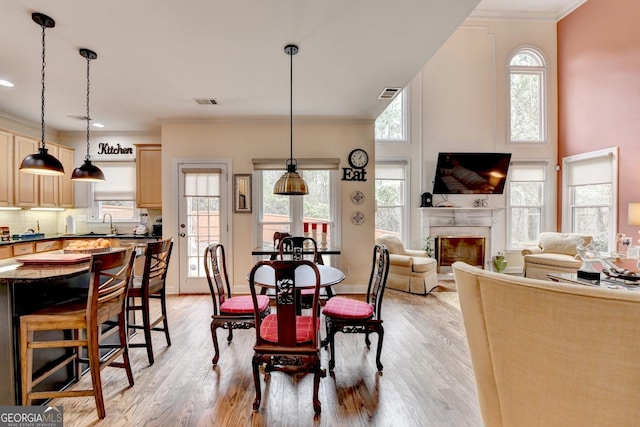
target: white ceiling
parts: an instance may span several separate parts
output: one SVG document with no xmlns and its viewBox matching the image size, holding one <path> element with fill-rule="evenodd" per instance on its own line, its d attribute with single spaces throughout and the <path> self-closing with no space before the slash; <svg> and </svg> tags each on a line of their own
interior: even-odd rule
<svg viewBox="0 0 640 427">
<path fill-rule="evenodd" d="M 0 87 L 0 115 L 31 124 L 40 122 L 41 28 L 31 20 L 31 12 L 45 13 L 56 21 L 56 27 L 46 30 L 46 127 L 62 131 L 82 131 L 86 122 L 68 116 L 84 116 L 86 105 L 86 60 L 78 54 L 79 47 L 97 51 L 98 58 L 91 62 L 91 119 L 105 124 L 105 131 L 157 131 L 162 120 L 179 119 L 223 118 L 242 116 L 272 117 L 289 115 L 289 57 L 282 50 L 287 43 L 299 44 L 300 53 L 293 57 L 294 77 L 293 107 L 295 116 L 375 118 L 388 103 L 376 98 L 385 87 L 403 87 L 413 77 L 476 6 L 475 16 L 512 16 L 557 19 L 585 0 L 481 0 L 404 0 L 385 1 L 379 0 L 191 0 L 187 1 L 133 0 L 84 1 L 70 0 L 0 0 L 0 79 L 13 81 L 15 88 Z M 219 105 L 197 105 L 193 98 L 215 98 Z"/>
</svg>

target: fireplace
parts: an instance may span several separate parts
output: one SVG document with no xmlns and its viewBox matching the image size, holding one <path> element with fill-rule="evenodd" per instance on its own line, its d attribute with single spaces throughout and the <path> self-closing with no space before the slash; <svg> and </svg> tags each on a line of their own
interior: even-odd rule
<svg viewBox="0 0 640 427">
<path fill-rule="evenodd" d="M 485 257 L 486 237 L 482 236 L 465 236 L 461 235 L 451 236 L 445 236 L 441 235 L 436 237 L 437 243 L 437 268 L 438 273 L 450 272 L 452 264 L 457 261 L 462 261 L 468 264 L 484 268 Z"/>
</svg>

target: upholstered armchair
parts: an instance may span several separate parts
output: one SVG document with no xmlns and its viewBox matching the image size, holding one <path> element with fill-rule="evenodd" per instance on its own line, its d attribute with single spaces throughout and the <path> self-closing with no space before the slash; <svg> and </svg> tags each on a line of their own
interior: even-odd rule
<svg viewBox="0 0 640 427">
<path fill-rule="evenodd" d="M 539 237 L 537 246 L 525 248 L 521 252 L 524 257 L 524 276 L 530 278 L 547 279 L 547 273 L 574 273 L 581 267 L 582 263 L 581 259 L 577 255 L 577 245 L 580 244 L 586 246 L 592 241 L 592 237 L 588 235 L 573 233 L 543 232 Z"/>
<path fill-rule="evenodd" d="M 640 406 L 628 403 L 637 399 L 640 372 L 640 292 L 558 283 L 546 280 L 537 280 L 492 272 L 456 262 L 453 268 L 475 379 L 480 410 L 485 427 L 522 426 L 627 426 L 638 425 Z"/>
<path fill-rule="evenodd" d="M 428 294 L 431 290 L 437 286 L 437 260 L 427 257 L 425 251 L 406 249 L 398 237 L 391 235 L 383 235 L 376 239 L 376 243 L 382 244 L 386 246 L 390 255 L 390 266 L 387 281 L 387 288 L 418 294 Z"/>
</svg>

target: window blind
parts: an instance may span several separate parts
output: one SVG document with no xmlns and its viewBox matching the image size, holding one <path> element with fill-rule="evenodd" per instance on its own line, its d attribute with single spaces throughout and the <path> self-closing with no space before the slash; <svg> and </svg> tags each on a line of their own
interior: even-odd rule
<svg viewBox="0 0 640 427">
<path fill-rule="evenodd" d="M 135 162 L 130 162 L 113 161 L 109 162 L 93 162 L 104 172 L 105 181 L 94 182 L 94 200 L 99 201 L 132 200 L 136 200 L 136 177 Z"/>
</svg>

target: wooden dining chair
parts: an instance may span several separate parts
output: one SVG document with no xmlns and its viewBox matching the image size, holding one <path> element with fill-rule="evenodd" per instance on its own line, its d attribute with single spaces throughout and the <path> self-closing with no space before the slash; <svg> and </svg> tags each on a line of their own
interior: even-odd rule
<svg viewBox="0 0 640 427">
<path fill-rule="evenodd" d="M 88 293 L 87 298 L 51 306 L 30 314 L 20 316 L 20 355 L 21 401 L 23 406 L 31 405 L 33 400 L 68 397 L 94 396 L 99 419 L 106 417 L 101 378 L 101 370 L 108 365 L 125 369 L 130 387 L 134 385 L 127 344 L 125 308 L 128 285 L 131 277 L 135 251 L 130 248 L 126 250 L 121 250 L 91 255 L 90 259 Z M 81 374 L 81 363 L 88 363 L 91 377 L 91 389 L 79 389 L 71 388 L 53 391 L 42 390 L 41 382 L 64 368 L 68 368 L 71 363 L 75 365 L 77 382 Z M 33 372 L 34 353 L 41 349 L 46 352 L 59 348 L 67 348 L 53 366 L 48 366 L 45 372 Z M 105 343 L 104 339 L 118 332 L 118 340 L 116 344 Z M 53 331 L 64 331 L 63 338 L 51 339 Z M 82 346 L 87 348 L 87 358 L 82 353 Z M 115 362 L 121 355 L 123 362 Z"/>
<path fill-rule="evenodd" d="M 256 325 L 256 340 L 252 362 L 254 382 L 256 391 L 253 409 L 258 411 L 261 401 L 260 365 L 265 365 L 265 381 L 269 378 L 270 372 L 279 370 L 289 372 L 305 372 L 314 374 L 313 393 L 313 406 L 316 414 L 321 413 L 321 404 L 318 397 L 320 377 L 326 375 L 320 364 L 319 331 L 320 320 L 318 307 L 319 302 L 320 274 L 315 264 L 306 260 L 291 261 L 287 260 L 265 261 L 258 262 L 252 269 L 249 278 L 251 294 L 253 301 Z M 273 270 L 274 278 L 276 313 L 270 314 L 263 319 L 259 318 L 260 308 L 255 279 L 256 272 L 262 268 Z M 296 315 L 296 271 L 302 268 L 310 268 L 315 278 L 313 305 L 309 315 Z"/>
<path fill-rule="evenodd" d="M 164 331 L 167 346 L 171 346 L 166 305 L 166 278 L 173 245 L 173 238 L 147 243 L 144 252 L 144 267 L 141 276 L 134 276 L 129 290 L 127 311 L 131 314 L 128 328 L 143 331 L 144 342 L 128 344 L 133 348 L 146 348 L 149 365 L 154 365 L 154 358 L 151 331 Z M 151 315 L 151 300 L 158 300 L 160 304 L 160 314 L 152 320 Z M 140 312 L 140 318 L 136 320 L 136 312 Z"/>
<path fill-rule="evenodd" d="M 213 365 L 217 364 L 219 357 L 219 347 L 217 337 L 217 328 L 228 329 L 227 343 L 232 343 L 234 329 L 249 329 L 255 327 L 254 308 L 251 296 L 232 296 L 227 270 L 224 246 L 218 243 L 210 245 L 205 249 L 204 260 L 205 271 L 213 303 L 213 312 L 211 324 L 211 332 L 214 349 Z M 260 319 L 270 314 L 270 298 L 265 295 L 259 295 L 257 299 Z"/>
<path fill-rule="evenodd" d="M 381 317 L 381 307 L 389 269 L 389 253 L 385 245 L 375 244 L 373 250 L 372 268 L 365 301 L 342 297 L 336 297 L 329 299 L 322 311 L 325 316 L 326 337 L 322 345 L 330 347 L 329 368 L 331 372 L 335 367 L 335 350 L 334 337 L 337 332 L 350 333 L 364 333 L 366 348 L 370 348 L 369 334 L 373 332 L 378 333 L 378 342 L 376 356 L 376 364 L 379 372 L 383 369 L 380 359 L 384 334 L 383 321 Z"/>
</svg>

